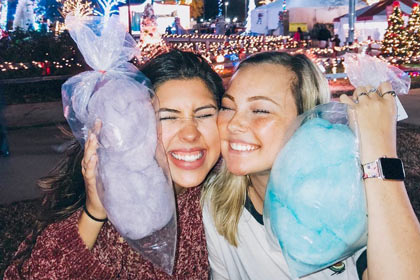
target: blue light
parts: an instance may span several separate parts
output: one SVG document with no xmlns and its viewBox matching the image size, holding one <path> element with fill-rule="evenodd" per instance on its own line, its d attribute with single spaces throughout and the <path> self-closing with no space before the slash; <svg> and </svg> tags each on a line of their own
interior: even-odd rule
<svg viewBox="0 0 420 280">
<path fill-rule="evenodd" d="M 101 8 L 104 11 L 102 12 L 95 9 L 94 12 L 95 15 L 103 16 L 103 17 L 107 18 L 114 14 L 118 14 L 118 8 L 119 4 L 123 4 L 126 3 L 126 0 L 98 0 L 98 3 Z"/>
</svg>

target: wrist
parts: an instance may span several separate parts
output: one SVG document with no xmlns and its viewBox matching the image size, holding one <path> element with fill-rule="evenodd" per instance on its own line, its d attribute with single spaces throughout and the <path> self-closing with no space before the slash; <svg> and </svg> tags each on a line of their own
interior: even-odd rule
<svg viewBox="0 0 420 280">
<path fill-rule="evenodd" d="M 93 220 L 99 222 L 106 222 L 107 220 L 107 215 L 105 209 L 97 209 L 88 205 L 88 203 L 87 202 L 84 206 L 83 204 L 83 212 L 89 217 Z"/>
<path fill-rule="evenodd" d="M 397 152 L 395 147 L 386 147 L 374 146 L 370 147 L 363 147 L 360 156 L 362 165 L 374 161 L 381 157 L 397 158 Z"/>
</svg>

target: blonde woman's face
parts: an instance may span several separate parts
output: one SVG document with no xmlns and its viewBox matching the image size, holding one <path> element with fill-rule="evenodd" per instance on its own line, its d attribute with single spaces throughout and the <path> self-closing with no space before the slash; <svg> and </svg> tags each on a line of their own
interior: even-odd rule
<svg viewBox="0 0 420 280">
<path fill-rule="evenodd" d="M 265 63 L 257 65 L 248 65 L 241 69 L 233 76 L 228 89 L 222 100 L 222 107 L 218 117 L 218 125 L 221 142 L 221 152 L 230 172 L 236 175 L 249 175 L 269 171 L 273 165 L 276 155 L 283 145 L 283 139 L 289 126 L 297 116 L 297 108 L 290 88 L 290 84 L 294 76 L 286 67 Z"/>
<path fill-rule="evenodd" d="M 156 95 L 159 101 L 159 107 L 158 116 L 161 126 L 161 136 L 163 145 L 165 149 L 172 178 L 176 186 L 185 188 L 197 186 L 202 183 L 205 178 L 220 156 L 220 142 L 217 125 L 217 105 L 212 94 L 201 79 L 174 80 L 169 80 L 158 87 L 156 91 Z"/>
</svg>

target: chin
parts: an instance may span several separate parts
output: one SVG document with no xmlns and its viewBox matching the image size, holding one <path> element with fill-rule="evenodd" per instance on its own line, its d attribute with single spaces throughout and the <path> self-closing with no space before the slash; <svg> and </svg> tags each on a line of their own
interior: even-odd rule
<svg viewBox="0 0 420 280">
<path fill-rule="evenodd" d="M 249 174 L 248 170 L 240 167 L 238 166 L 229 166 L 229 164 L 227 164 L 227 169 L 233 174 L 237 176 L 244 176 Z"/>
<path fill-rule="evenodd" d="M 205 176 L 195 176 L 190 174 L 186 174 L 186 176 L 181 176 L 177 178 L 172 178 L 174 183 L 183 188 L 192 188 L 201 185 L 205 178 Z"/>
</svg>

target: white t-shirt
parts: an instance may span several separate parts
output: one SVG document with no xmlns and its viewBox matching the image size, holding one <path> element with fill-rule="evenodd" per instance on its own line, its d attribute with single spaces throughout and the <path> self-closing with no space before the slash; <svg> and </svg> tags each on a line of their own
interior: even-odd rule
<svg viewBox="0 0 420 280">
<path fill-rule="evenodd" d="M 214 225 L 212 217 L 207 204 L 203 209 L 203 220 L 205 229 L 212 279 L 217 280 L 221 279 L 240 280 L 275 280 L 292 279 L 289 272 L 286 262 L 281 252 L 274 249 L 270 246 L 266 237 L 264 226 L 258 223 L 248 210 L 244 208 L 238 224 L 238 247 L 231 246 L 226 239 L 218 233 Z M 362 252 L 362 249 L 353 256 L 345 260 L 345 270 L 339 274 L 335 274 L 332 270 L 328 269 L 300 278 L 306 280 L 319 280 L 323 279 L 340 280 L 354 280 L 359 279 L 356 267 L 356 261 Z"/>
</svg>

